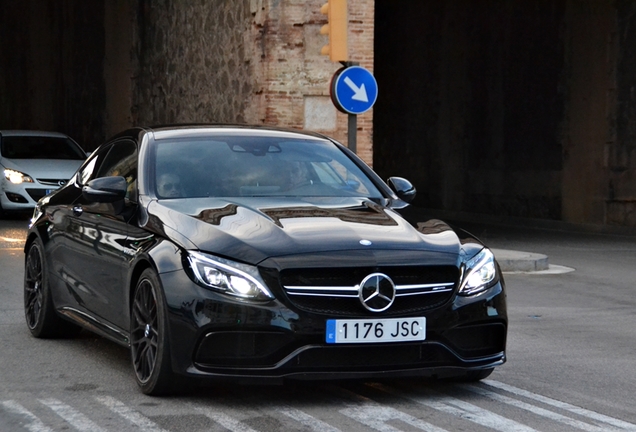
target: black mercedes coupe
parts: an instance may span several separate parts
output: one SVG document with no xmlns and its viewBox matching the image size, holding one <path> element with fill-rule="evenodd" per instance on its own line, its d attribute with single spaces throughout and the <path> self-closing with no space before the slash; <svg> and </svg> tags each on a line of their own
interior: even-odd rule
<svg viewBox="0 0 636 432">
<path fill-rule="evenodd" d="M 437 219 L 421 218 L 411 204 L 416 190 L 406 179 L 391 176 L 386 183 L 346 147 L 323 135 L 264 127 L 202 125 L 133 128 L 117 135 L 94 151 L 68 184 L 37 202 L 25 246 L 24 304 L 27 324 L 34 337 L 71 337 L 84 328 L 129 348 L 136 381 L 145 394 L 165 394 L 189 379 L 229 379 L 247 382 L 427 376 L 482 380 L 505 361 L 507 318 L 504 281 L 492 252 L 472 236 Z"/>
</svg>

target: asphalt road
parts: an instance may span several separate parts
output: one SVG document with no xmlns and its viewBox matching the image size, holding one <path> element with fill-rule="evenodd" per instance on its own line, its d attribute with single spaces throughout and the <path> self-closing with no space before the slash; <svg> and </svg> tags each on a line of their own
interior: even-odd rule
<svg viewBox="0 0 636 432">
<path fill-rule="evenodd" d="M 25 219 L 0 220 L 0 432 L 27 431 L 243 431 L 485 431 L 575 431 L 636 430 L 636 367 L 636 300 L 635 291 L 636 238 L 465 224 L 492 247 L 548 254 L 550 263 L 573 268 L 573 272 L 556 274 L 507 274 L 510 326 L 508 340 L 508 361 L 484 382 L 474 385 L 417 380 L 350 382 L 324 382 L 273 387 L 220 385 L 196 389 L 189 393 L 167 398 L 147 398 L 136 389 L 126 349 L 86 332 L 71 340 L 38 340 L 31 337 L 25 325 L 22 308 L 23 241 L 27 223 Z"/>
</svg>

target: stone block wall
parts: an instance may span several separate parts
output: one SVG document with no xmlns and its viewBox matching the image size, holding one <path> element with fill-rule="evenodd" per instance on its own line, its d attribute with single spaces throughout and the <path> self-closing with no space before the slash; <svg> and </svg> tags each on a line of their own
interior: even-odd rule
<svg viewBox="0 0 636 432">
<path fill-rule="evenodd" d="M 133 84 L 133 123 L 144 125 L 181 122 L 245 122 L 246 108 L 250 102 L 256 85 L 252 70 L 253 52 L 250 42 L 251 17 L 249 0 L 227 0 L 208 2 L 191 0 L 173 1 L 141 0 L 136 15 L 138 28 L 134 48 L 138 72 Z"/>
</svg>

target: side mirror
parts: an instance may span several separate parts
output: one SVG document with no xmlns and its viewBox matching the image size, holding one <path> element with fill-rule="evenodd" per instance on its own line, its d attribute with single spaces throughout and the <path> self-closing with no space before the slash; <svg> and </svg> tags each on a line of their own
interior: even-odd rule
<svg viewBox="0 0 636 432">
<path fill-rule="evenodd" d="M 387 181 L 387 183 L 393 192 L 402 200 L 410 204 L 414 199 L 416 195 L 416 188 L 407 180 L 403 178 L 399 177 L 390 177 Z"/>
<path fill-rule="evenodd" d="M 122 200 L 125 198 L 127 190 L 127 184 L 125 178 L 116 176 L 107 177 L 97 178 L 88 182 L 82 189 L 82 194 L 84 198 L 92 202 L 103 203 L 114 203 Z"/>
</svg>

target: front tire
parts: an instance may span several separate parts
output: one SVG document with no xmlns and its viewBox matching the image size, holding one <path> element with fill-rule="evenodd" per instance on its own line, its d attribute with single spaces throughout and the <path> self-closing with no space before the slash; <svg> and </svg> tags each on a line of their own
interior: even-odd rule
<svg viewBox="0 0 636 432">
<path fill-rule="evenodd" d="M 131 355 L 136 381 L 143 393 L 150 395 L 161 395 L 169 393 L 173 390 L 175 382 L 170 363 L 170 355 L 165 300 L 160 282 L 156 272 L 147 268 L 142 274 L 135 289 L 131 311 Z"/>
<path fill-rule="evenodd" d="M 37 338 L 68 337 L 74 336 L 82 329 L 78 326 L 63 319 L 57 314 L 52 300 L 44 256 L 42 241 L 38 238 L 30 245 L 25 259 L 24 282 L 24 306 L 27 325 L 32 335 Z"/>
</svg>

